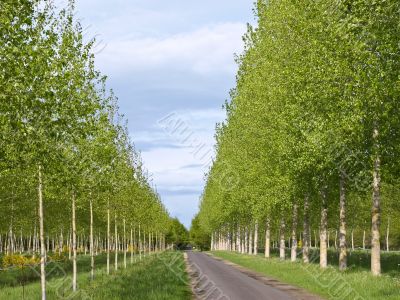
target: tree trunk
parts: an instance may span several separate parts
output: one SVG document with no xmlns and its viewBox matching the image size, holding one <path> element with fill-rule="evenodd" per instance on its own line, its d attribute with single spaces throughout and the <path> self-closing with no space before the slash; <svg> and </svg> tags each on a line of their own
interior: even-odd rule
<svg viewBox="0 0 400 300">
<path fill-rule="evenodd" d="M 72 191 L 72 246 L 73 258 L 72 256 L 73 262 L 73 269 L 72 284 L 72 288 L 74 292 L 77 290 L 77 247 L 76 226 L 76 217 L 75 204 L 76 198 L 75 191 Z"/>
<path fill-rule="evenodd" d="M 292 231 L 291 254 L 291 261 L 294 262 L 297 260 L 297 238 L 296 234 L 298 222 L 298 204 L 296 203 L 294 203 L 293 207 L 292 226 Z"/>
<path fill-rule="evenodd" d="M 241 251 L 240 232 L 240 228 L 238 225 L 236 233 L 236 252 L 240 253 Z"/>
<path fill-rule="evenodd" d="M 327 266 L 327 215 L 328 211 L 327 206 L 327 197 L 326 190 L 324 187 L 321 192 L 322 204 L 321 214 L 320 235 L 320 267 L 322 268 L 326 268 Z"/>
<path fill-rule="evenodd" d="M 268 258 L 270 257 L 270 221 L 268 218 L 266 222 L 265 240 L 265 257 Z"/>
<path fill-rule="evenodd" d="M 327 233 L 327 246 L 329 250 L 330 247 L 330 231 L 328 228 Z"/>
<path fill-rule="evenodd" d="M 255 222 L 254 241 L 254 253 L 252 254 L 257 255 L 258 251 L 258 221 Z"/>
<path fill-rule="evenodd" d="M 123 222 L 123 239 L 124 261 L 124 267 L 126 270 L 127 266 L 127 253 L 126 236 L 126 222 L 124 217 Z"/>
<path fill-rule="evenodd" d="M 141 236 L 140 223 L 139 225 L 139 229 L 138 227 L 139 231 L 138 234 L 139 242 L 138 240 L 139 246 L 139 258 L 141 261 L 142 257 L 142 253 L 141 251 L 142 251 Z"/>
<path fill-rule="evenodd" d="M 246 226 L 245 231 L 245 246 L 244 253 L 245 255 L 248 251 L 248 238 L 249 240 L 248 230 Z"/>
<path fill-rule="evenodd" d="M 355 250 L 354 241 L 354 229 L 352 229 L 351 234 L 352 249 L 353 252 Z"/>
<path fill-rule="evenodd" d="M 133 264 L 133 252 L 134 246 L 133 235 L 132 226 L 131 224 L 130 233 L 130 255 L 131 253 L 130 258 L 130 263 Z"/>
<path fill-rule="evenodd" d="M 94 278 L 94 247 L 93 228 L 93 202 L 90 194 L 90 248 L 91 266 L 91 280 L 95 279 Z"/>
<path fill-rule="evenodd" d="M 107 274 L 110 274 L 110 206 L 109 201 L 108 199 L 107 210 Z"/>
<path fill-rule="evenodd" d="M 337 246 L 337 230 L 335 230 L 335 234 L 334 245 L 336 251 L 338 247 Z"/>
<path fill-rule="evenodd" d="M 386 251 L 388 252 L 390 251 L 389 246 L 389 238 L 390 224 L 390 220 L 388 217 L 388 221 L 386 235 Z"/>
<path fill-rule="evenodd" d="M 303 262 L 305 263 L 309 263 L 309 238 L 310 234 L 309 217 L 309 196 L 307 195 L 305 196 L 304 205 L 304 213 L 303 232 Z"/>
<path fill-rule="evenodd" d="M 340 250 L 339 259 L 339 270 L 344 271 L 347 267 L 347 254 L 346 231 L 346 199 L 345 178 L 344 179 L 345 174 L 342 170 L 340 173 L 340 218 L 339 241 Z"/>
<path fill-rule="evenodd" d="M 363 250 L 365 250 L 366 249 L 365 245 L 366 233 L 364 229 L 363 234 Z"/>
<path fill-rule="evenodd" d="M 44 224 L 43 201 L 43 193 L 42 174 L 41 167 L 39 164 L 38 171 L 38 187 L 39 213 L 38 211 L 39 217 L 40 251 L 40 267 L 41 273 L 40 271 L 41 277 L 41 292 L 42 300 L 46 300 L 46 282 L 45 263 L 45 259 L 46 255 L 45 251 L 44 230 Z"/>
<path fill-rule="evenodd" d="M 118 238 L 117 223 L 117 214 L 116 211 L 114 215 L 115 227 L 115 255 L 114 268 L 116 272 L 118 269 L 118 246 L 119 246 L 118 242 Z"/>
<path fill-rule="evenodd" d="M 253 233 L 251 229 L 251 225 L 250 227 L 249 232 L 249 243 L 248 254 L 250 255 L 252 254 L 253 238 Z"/>
<path fill-rule="evenodd" d="M 285 260 L 285 223 L 283 218 L 283 216 L 281 220 L 280 231 L 280 258 L 281 260 Z"/>
<path fill-rule="evenodd" d="M 380 248 L 380 225 L 381 211 L 380 204 L 381 200 L 380 191 L 381 180 L 380 175 L 380 167 L 381 163 L 380 159 L 378 138 L 379 134 L 377 127 L 375 127 L 373 133 L 374 144 L 375 152 L 373 174 L 373 180 L 372 211 L 371 242 L 371 271 L 374 276 L 379 276 L 381 273 Z"/>
</svg>

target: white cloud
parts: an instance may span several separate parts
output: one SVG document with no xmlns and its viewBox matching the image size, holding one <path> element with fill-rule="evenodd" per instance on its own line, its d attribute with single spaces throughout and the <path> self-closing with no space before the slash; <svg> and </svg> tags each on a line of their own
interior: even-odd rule
<svg viewBox="0 0 400 300">
<path fill-rule="evenodd" d="M 239 23 L 223 23 L 212 26 L 207 26 L 194 31 L 163 37 L 153 37 L 149 38 L 133 37 L 118 37 L 115 39 L 107 42 L 107 47 L 98 56 L 101 64 L 106 71 L 117 70 L 120 72 L 127 72 L 131 71 L 138 72 L 145 70 L 148 71 L 152 69 L 166 68 L 171 67 L 176 72 L 177 70 L 193 72 L 203 75 L 214 73 L 234 73 L 236 66 L 233 60 L 233 52 L 240 52 L 242 48 L 242 44 L 241 35 L 245 32 L 246 28 L 245 24 Z"/>
<path fill-rule="evenodd" d="M 194 216 L 198 210 L 199 200 L 199 194 L 192 194 L 188 195 L 177 195 L 162 197 L 165 204 L 169 209 L 170 214 L 174 217 L 178 217 L 181 222 L 188 228 L 190 228 L 191 221 Z"/>
<path fill-rule="evenodd" d="M 153 146 L 142 152 L 143 160 L 164 200 L 172 215 L 177 216 L 185 215 L 184 221 L 187 226 L 189 222 L 188 214 L 191 217 L 197 209 L 198 199 L 201 193 L 204 182 L 204 174 L 207 170 L 208 166 L 204 164 L 211 158 L 212 152 L 207 153 L 209 159 L 200 159 L 198 155 L 194 154 L 194 148 L 186 144 L 179 144 L 179 137 L 169 135 L 168 131 L 163 131 L 161 127 L 156 130 L 140 132 L 136 135 L 136 139 L 144 143 L 152 142 Z M 224 111 L 217 109 L 203 109 L 199 110 L 187 109 L 183 110 L 175 111 L 174 114 L 187 123 L 189 130 L 193 133 L 193 137 L 202 142 L 208 149 L 212 149 L 214 142 L 213 135 L 215 123 L 224 119 Z M 164 144 L 174 145 L 176 147 L 168 147 Z M 184 214 L 182 210 L 186 211 Z"/>
</svg>

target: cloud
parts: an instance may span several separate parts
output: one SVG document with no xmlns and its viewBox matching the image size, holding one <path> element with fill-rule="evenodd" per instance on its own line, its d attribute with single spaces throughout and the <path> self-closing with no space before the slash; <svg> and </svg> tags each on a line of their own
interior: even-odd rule
<svg viewBox="0 0 400 300">
<path fill-rule="evenodd" d="M 169 67 L 173 69 L 175 73 L 180 71 L 183 72 L 190 71 L 204 76 L 209 74 L 222 73 L 231 74 L 235 72 L 236 66 L 233 60 L 233 53 L 241 51 L 242 47 L 242 41 L 240 37 L 246 30 L 246 25 L 242 23 L 223 23 L 219 24 L 206 26 L 191 32 L 181 33 L 164 37 L 118 37 L 117 39 L 109 41 L 106 48 L 99 56 L 103 68 L 110 72 L 117 70 L 120 72 L 136 72 L 163 69 L 167 71 Z"/>
<path fill-rule="evenodd" d="M 191 221 L 194 216 L 198 210 L 199 202 L 199 193 L 192 193 L 194 194 L 181 195 L 177 194 L 171 195 L 167 195 L 163 197 L 163 201 L 168 208 L 172 216 L 177 218 L 188 228 L 190 227 Z"/>
</svg>

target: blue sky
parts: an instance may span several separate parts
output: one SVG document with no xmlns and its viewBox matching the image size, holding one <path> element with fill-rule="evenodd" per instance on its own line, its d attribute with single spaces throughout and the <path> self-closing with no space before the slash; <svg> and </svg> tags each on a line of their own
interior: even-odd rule
<svg viewBox="0 0 400 300">
<path fill-rule="evenodd" d="M 112 1 L 100 0 L 76 0 L 78 16 L 83 24 L 88 38 L 96 37 L 98 41 L 95 48 L 97 67 L 109 77 L 108 86 L 113 88 L 119 99 L 120 110 L 129 121 L 129 131 L 137 147 L 141 151 L 144 162 L 170 214 L 189 227 L 192 217 L 198 210 L 199 197 L 204 185 L 204 174 L 213 149 L 215 124 L 224 119 L 224 113 L 221 108 L 235 82 L 236 66 L 233 53 L 241 53 L 243 47 L 242 36 L 246 29 L 246 22 L 254 23 L 254 18 L 252 12 L 253 0 L 184 1 L 170 0 L 116 0 Z M 179 124 L 179 130 L 172 130 Z"/>
</svg>

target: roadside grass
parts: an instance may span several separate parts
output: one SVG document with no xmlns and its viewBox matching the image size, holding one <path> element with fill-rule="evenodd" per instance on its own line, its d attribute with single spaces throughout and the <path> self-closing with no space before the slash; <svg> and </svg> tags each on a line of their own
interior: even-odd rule
<svg viewBox="0 0 400 300">
<path fill-rule="evenodd" d="M 10 270 L 0 271 L 0 287 L 9 286 L 19 286 L 22 284 L 28 284 L 40 280 L 40 266 L 39 265 L 32 267 L 26 267 L 22 269 L 18 268 L 11 268 Z M 72 273 L 72 261 L 65 256 L 62 260 L 49 262 L 46 266 L 46 279 L 51 279 L 59 277 L 63 277 L 67 274 Z M 90 272 L 90 255 L 77 255 L 77 266 L 78 272 Z M 95 256 L 95 268 L 101 268 L 107 265 L 107 255 L 103 253 Z M 110 258 L 110 268 L 114 268 L 114 253 L 111 253 Z M 119 264 L 121 264 L 123 259 L 123 254 L 119 254 L 118 259 Z M 131 257 L 127 257 L 128 263 Z"/>
<path fill-rule="evenodd" d="M 191 295 L 185 270 L 185 266 L 182 253 L 178 252 L 165 252 L 160 254 L 154 254 L 143 258 L 142 261 L 137 260 L 134 264 L 130 265 L 128 260 L 127 270 L 120 265 L 119 270 L 109 275 L 106 274 L 106 267 L 100 266 L 96 269 L 94 281 L 91 281 L 87 270 L 79 272 L 77 280 L 78 282 L 78 291 L 74 294 L 71 290 L 72 283 L 71 278 L 71 274 L 68 273 L 64 276 L 47 280 L 47 299 L 51 300 L 62 299 L 100 299 L 142 299 L 157 300 L 162 299 L 181 300 L 190 299 Z M 12 287 L 8 286 L 0 288 L 0 299 L 39 299 L 40 295 L 40 283 L 37 282 L 26 285 L 25 287 L 17 286 Z M 82 265 L 85 261 L 90 265 L 90 260 L 83 259 Z"/>
<path fill-rule="evenodd" d="M 349 268 L 348 272 L 370 271 L 371 254 L 369 250 L 359 250 L 348 251 L 348 264 Z M 390 276 L 400 278 L 400 251 L 393 251 L 389 252 L 381 251 L 381 263 L 382 273 Z M 333 248 L 328 248 L 328 264 L 333 266 L 338 267 L 339 256 L 339 252 Z M 310 257 L 312 257 L 314 263 L 319 264 L 319 248 L 310 248 Z M 271 256 L 279 258 L 279 249 L 275 248 L 276 249 L 271 249 Z M 286 257 L 290 257 L 290 249 L 286 249 Z M 260 251 L 259 256 L 264 256 L 263 251 Z M 301 258 L 301 252 L 299 255 Z"/>
<path fill-rule="evenodd" d="M 376 300 L 384 299 L 391 300 L 400 300 L 400 279 L 386 274 L 379 277 L 374 277 L 361 266 L 350 267 L 348 271 L 341 272 L 334 266 L 330 266 L 325 270 L 320 270 L 318 263 L 311 263 L 307 265 L 300 262 L 292 263 L 289 261 L 282 261 L 278 258 L 274 256 L 268 259 L 260 255 L 254 256 L 239 254 L 234 252 L 220 251 L 213 251 L 212 254 L 219 257 L 260 273 L 264 274 L 268 277 L 273 278 L 286 283 L 303 288 L 326 299 L 332 299 L 351 300 L 355 299 Z"/>
</svg>

